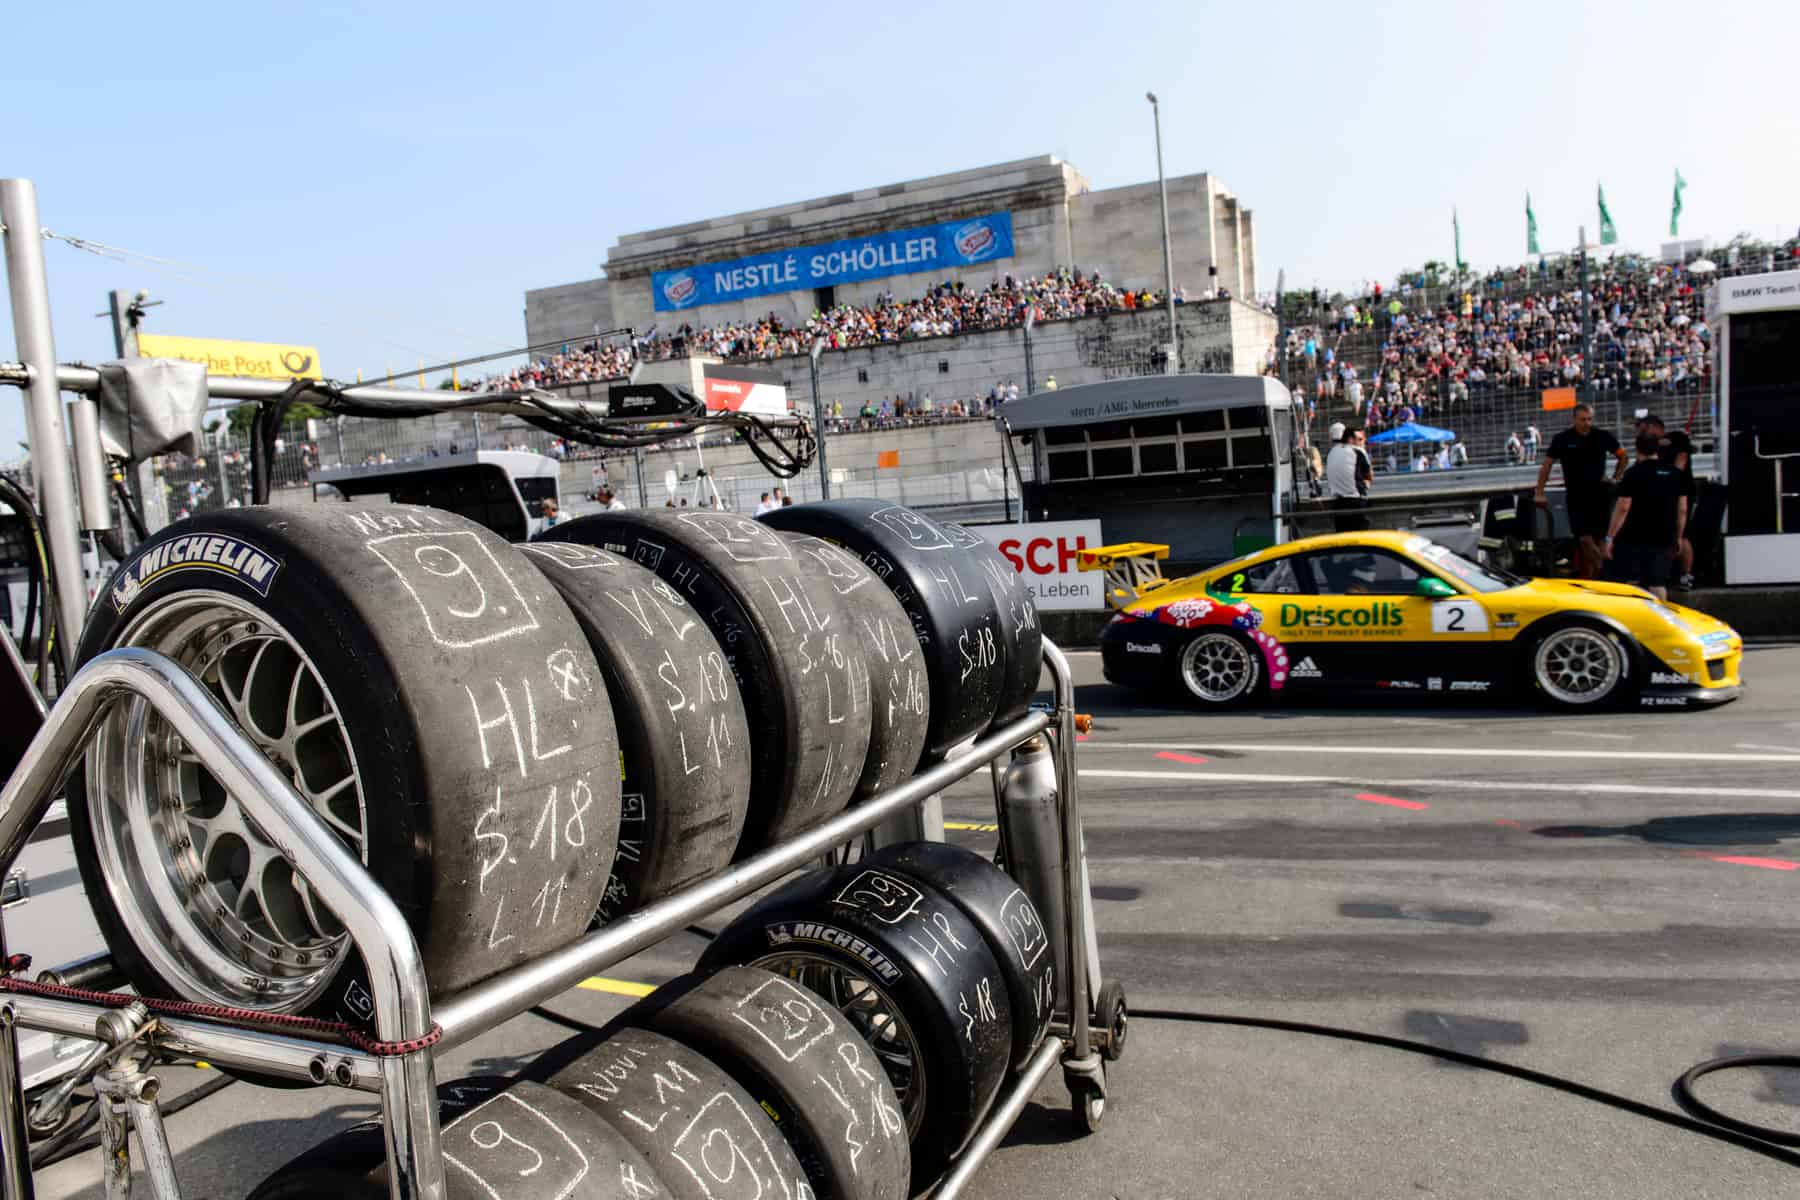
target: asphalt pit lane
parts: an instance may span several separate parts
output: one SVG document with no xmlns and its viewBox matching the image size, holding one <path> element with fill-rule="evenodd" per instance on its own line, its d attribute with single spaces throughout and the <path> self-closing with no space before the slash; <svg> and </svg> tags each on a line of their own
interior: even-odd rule
<svg viewBox="0 0 1800 1200">
<path fill-rule="evenodd" d="M 1524 1023 L 1427 1010 L 1410 1010 L 1403 1017 L 1403 1027 L 1407 1036 L 1443 1048 L 1474 1056 L 1486 1057 L 1489 1046 L 1524 1046 L 1531 1039 Z M 1442 1066 L 1477 1069 L 1444 1060 L 1435 1060 Z"/>
<path fill-rule="evenodd" d="M 1548 838 L 1634 838 L 1650 844 L 1693 846 L 1717 846 L 1776 845 L 1786 840 L 1800 839 L 1800 813 L 1724 813 L 1656 818 L 1634 825 L 1606 826 L 1567 825 L 1538 827 L 1532 830 L 1535 835 Z"/>
<path fill-rule="evenodd" d="M 1374 902 L 1344 902 L 1339 904 L 1339 915 L 1351 918 L 1409 920 L 1449 924 L 1467 927 L 1480 927 L 1490 924 L 1493 919 L 1492 913 L 1485 910 L 1449 908 L 1430 908 Z"/>
</svg>

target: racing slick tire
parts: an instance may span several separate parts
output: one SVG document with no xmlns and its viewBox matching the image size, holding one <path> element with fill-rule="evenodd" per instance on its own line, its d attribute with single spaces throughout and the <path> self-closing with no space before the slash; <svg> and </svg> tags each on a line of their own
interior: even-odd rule
<svg viewBox="0 0 1800 1200">
<path fill-rule="evenodd" d="M 817 558 L 848 606 L 858 669 L 866 670 L 871 714 L 869 748 L 853 796 L 853 803 L 868 799 L 910 778 L 920 762 L 929 727 L 930 690 L 921 649 L 914 638 L 906 612 L 869 567 L 836 544 L 810 535 L 784 532 L 799 554 Z"/>
<path fill-rule="evenodd" d="M 966 1142 L 1003 1082 L 1012 1056 L 1012 1020 L 1003 972 L 980 932 L 958 908 L 931 889 L 886 870 L 855 864 L 802 876 L 763 899 L 725 928 L 700 957 L 702 971 L 736 963 L 755 966 L 798 982 L 837 1007 L 874 1050 L 895 1087 L 911 1147 L 913 1191 L 923 1189 Z"/>
<path fill-rule="evenodd" d="M 898 505 L 873 499 L 855 498 L 781 507 L 759 519 L 775 528 L 810 534 L 838 543 L 869 566 L 901 602 L 923 652 L 930 685 L 930 721 L 925 750 L 926 758 L 941 758 L 959 744 L 984 732 L 993 722 L 1007 688 L 1008 669 L 1001 647 L 1001 621 L 992 591 L 978 564 L 969 557 L 961 530 L 955 533 L 928 517 Z"/>
<path fill-rule="evenodd" d="M 960 540 L 986 579 L 995 599 L 1002 651 L 1007 670 L 992 726 L 998 727 L 1025 715 L 1039 689 L 1043 665 L 1043 637 L 1035 602 L 1019 571 L 993 546 L 960 524 L 944 523 L 944 528 Z"/>
<path fill-rule="evenodd" d="M 617 737 L 598 667 L 570 611 L 516 549 L 464 517 L 420 506 L 316 506 L 219 510 L 173 525 L 147 540 L 118 570 L 90 613 L 78 660 L 124 645 L 158 650 L 188 669 L 359 857 L 412 924 L 432 991 L 444 994 L 565 944 L 584 933 L 611 871 L 619 820 Z M 129 981 L 144 995 L 369 1023 L 374 1011 L 362 962 L 342 925 L 146 701 L 121 701 L 101 724 L 68 790 L 72 840 L 89 900 L 107 944 Z"/>
<path fill-rule="evenodd" d="M 1005 982 L 1013 1021 L 1011 1066 L 1020 1069 L 1035 1051 L 1049 1027 L 1055 1004 L 1053 960 L 1044 926 L 1029 897 L 1011 876 L 980 854 L 946 843 L 919 841 L 888 846 L 863 859 L 862 865 L 886 869 L 930 888 L 957 906 L 979 929 L 998 962 Z"/>
<path fill-rule="evenodd" d="M 798 555 L 790 542 L 768 526 L 732 513 L 707 510 L 688 512 L 608 511 L 556 525 L 538 540 L 596 545 L 645 566 L 674 588 L 711 629 L 738 684 L 749 724 L 759 731 L 751 744 L 750 808 L 734 856 L 740 859 L 826 820 L 846 807 L 865 766 L 870 728 L 867 671 L 854 665 L 861 647 L 847 632 L 853 624 L 823 565 L 815 557 Z"/>
<path fill-rule="evenodd" d="M 660 1181 L 677 1200 L 755 1200 L 774 1196 L 796 1200 L 805 1195 L 809 1183 L 797 1158 L 773 1120 L 737 1082 L 700 1052 L 660 1033 L 624 1026 L 552 1077 L 549 1085 L 601 1116 L 641 1154 Z"/>
<path fill-rule="evenodd" d="M 697 1050 L 732 1077 L 772 1117 L 794 1151 L 819 1200 L 905 1200 L 909 1193 L 910 1150 L 898 1098 L 869 1045 L 823 998 L 788 979 L 753 967 L 726 966 L 711 974 L 699 972 L 669 982 L 620 1016 L 620 1022 L 658 1032 Z"/>
<path fill-rule="evenodd" d="M 520 547 L 572 610 L 598 662 L 618 729 L 623 779 L 618 853 L 596 919 L 606 923 L 728 866 L 743 829 L 749 805 L 751 754 L 743 700 L 715 637 L 677 591 L 650 571 L 604 550 L 576 542 L 539 542 Z"/>
<path fill-rule="evenodd" d="M 1189 704 L 1203 707 L 1224 708 L 1244 706 L 1261 699 L 1267 689 L 1262 653 L 1250 637 L 1235 628 L 1203 626 L 1183 644 L 1174 658 L 1172 686 L 1177 695 Z"/>
<path fill-rule="evenodd" d="M 1562 620 L 1534 635 L 1527 641 L 1523 672 L 1532 692 L 1545 703 L 1564 709 L 1595 710 L 1613 706 L 1627 699 L 1633 691 L 1634 654 L 1624 635 L 1600 622 L 1578 619 Z"/>
<path fill-rule="evenodd" d="M 488 1200 L 497 1194 L 511 1200 L 556 1200 L 572 1194 L 617 1194 L 640 1200 L 673 1200 L 643 1156 L 599 1115 L 562 1093 L 540 1083 L 480 1077 L 440 1088 L 441 1147 L 444 1155 L 447 1200 Z M 266 1179 L 250 1195 L 249 1200 L 385 1200 L 389 1196 L 384 1135 L 380 1121 L 368 1121 L 344 1131 L 300 1155 Z M 580 1189 L 582 1182 L 591 1182 L 592 1192 Z"/>
</svg>

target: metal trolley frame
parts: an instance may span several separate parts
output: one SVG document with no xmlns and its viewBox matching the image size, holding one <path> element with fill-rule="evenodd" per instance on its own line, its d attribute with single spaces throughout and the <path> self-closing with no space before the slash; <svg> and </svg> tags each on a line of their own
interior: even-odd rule
<svg viewBox="0 0 1800 1200">
<path fill-rule="evenodd" d="M 74 675 L 0 795 L 0 875 L 10 868 L 113 705 L 140 697 L 170 726 L 342 921 L 369 969 L 376 1037 L 387 1043 L 413 1042 L 441 1030 L 435 1044 L 381 1056 L 331 1041 L 248 1026 L 22 993 L 0 993 L 0 1200 L 29 1200 L 33 1193 L 15 1030 L 20 1027 L 99 1039 L 111 1048 L 93 1059 L 108 1199 L 130 1195 L 129 1120 L 158 1200 L 175 1200 L 180 1191 L 157 1104 L 157 1083 L 124 1048 L 135 1047 L 158 1061 L 197 1060 L 292 1081 L 379 1094 L 391 1193 L 395 1200 L 446 1196 L 435 1079 L 435 1055 L 473 1038 L 931 799 L 945 788 L 989 765 L 1004 841 L 1023 835 L 1060 848 L 1058 879 L 1021 879 L 1029 891 L 1056 886 L 1064 921 L 1051 931 L 1067 967 L 1051 1032 L 997 1098 L 934 1195 L 957 1197 L 1059 1062 L 1077 1105 L 1106 1096 L 1101 1051 L 1117 1052 L 1114 1030 L 1095 1027 L 1092 1000 L 1099 977 L 1081 838 L 1073 680 L 1067 656 L 1046 640 L 1043 657 L 1054 684 L 1054 711 L 1033 710 L 869 802 L 537 959 L 445 997 L 430 995 L 417 942 L 399 909 L 285 777 L 233 723 L 205 686 L 172 660 L 145 649 L 118 649 L 97 657 Z M 0 208 L 21 364 L 0 365 L 0 381 L 25 388 L 49 538 L 69 612 L 82 610 L 75 480 L 63 451 L 60 390 L 92 391 L 94 372 L 55 365 L 34 193 L 28 181 L 0 179 Z M 1028 797 L 1054 828 L 1010 829 L 998 762 L 1016 748 L 1040 752 L 1047 733 L 1052 771 L 1035 773 L 1021 786 L 1055 793 Z M 429 393 L 384 388 L 391 400 L 416 400 L 422 413 L 437 399 Z M 213 395 L 239 396 L 246 381 L 220 381 Z M 99 451 L 76 436 L 76 459 Z M 8 952 L 0 927 L 0 962 Z"/>
</svg>

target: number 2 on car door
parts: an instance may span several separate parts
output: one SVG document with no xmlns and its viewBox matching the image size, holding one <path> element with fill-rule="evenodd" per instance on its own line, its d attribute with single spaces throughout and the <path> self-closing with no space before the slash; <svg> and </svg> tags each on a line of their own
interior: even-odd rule
<svg viewBox="0 0 1800 1200">
<path fill-rule="evenodd" d="M 1432 605 L 1432 633 L 1437 634 L 1487 634 L 1489 630 L 1486 610 L 1478 601 L 1467 599 L 1455 599 L 1437 602 Z"/>
</svg>

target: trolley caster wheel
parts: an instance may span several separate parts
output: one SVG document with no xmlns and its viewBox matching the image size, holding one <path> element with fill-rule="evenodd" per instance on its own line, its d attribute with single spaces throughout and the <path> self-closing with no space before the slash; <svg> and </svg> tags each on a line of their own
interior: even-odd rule
<svg viewBox="0 0 1800 1200">
<path fill-rule="evenodd" d="M 1095 1006 L 1095 1026 L 1106 1032 L 1105 1040 L 1099 1049 L 1103 1057 L 1110 1062 L 1117 1062 L 1122 1056 L 1128 1034 L 1128 1012 L 1124 988 L 1117 980 L 1105 982 L 1097 994 Z"/>
<path fill-rule="evenodd" d="M 1090 1135 L 1100 1129 L 1106 1110 L 1107 1100 L 1104 1083 L 1104 1071 L 1102 1067 L 1101 1081 L 1081 1075 L 1065 1074 L 1065 1082 L 1071 1096 L 1072 1118 L 1077 1132 Z"/>
</svg>

